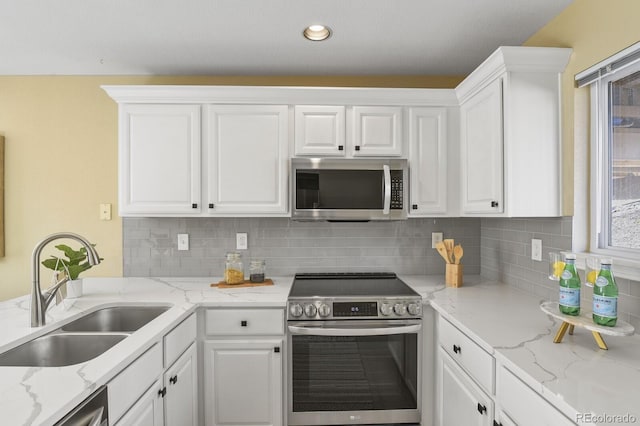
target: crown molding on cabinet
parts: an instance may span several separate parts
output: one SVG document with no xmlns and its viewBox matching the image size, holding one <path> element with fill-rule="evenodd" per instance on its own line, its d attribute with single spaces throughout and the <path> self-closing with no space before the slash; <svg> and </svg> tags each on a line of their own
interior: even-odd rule
<svg viewBox="0 0 640 426">
<path fill-rule="evenodd" d="M 118 103 L 169 103 L 173 104 L 184 103 L 244 104 L 307 105 L 329 104 L 336 105 L 357 105 L 416 106 L 458 106 L 458 100 L 454 89 L 385 88 L 320 87 L 266 86 L 193 86 L 159 85 L 132 85 L 120 86 L 106 85 L 101 87 Z"/>
<path fill-rule="evenodd" d="M 504 72 L 547 73 L 554 72 L 559 74 L 564 71 L 573 50 L 569 48 L 539 47 L 502 46 L 495 51 L 464 80 L 456 87 L 455 91 L 460 103 L 464 102 L 489 82 Z"/>
</svg>

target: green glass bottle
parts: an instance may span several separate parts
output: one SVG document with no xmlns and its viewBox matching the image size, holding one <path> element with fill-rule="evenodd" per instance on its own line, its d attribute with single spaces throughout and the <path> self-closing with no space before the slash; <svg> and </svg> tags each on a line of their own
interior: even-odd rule
<svg viewBox="0 0 640 426">
<path fill-rule="evenodd" d="M 574 316 L 578 316 L 580 313 L 580 294 L 581 282 L 575 266 L 575 262 L 576 258 L 575 254 L 569 253 L 566 257 L 565 267 L 561 275 L 559 282 L 560 287 L 559 300 L 559 309 L 561 313 Z"/>
<path fill-rule="evenodd" d="M 618 288 L 611 270 L 611 259 L 601 259 L 601 268 L 593 289 L 593 313 L 592 317 L 595 324 L 612 327 L 616 325 L 617 319 L 617 310 Z"/>
</svg>

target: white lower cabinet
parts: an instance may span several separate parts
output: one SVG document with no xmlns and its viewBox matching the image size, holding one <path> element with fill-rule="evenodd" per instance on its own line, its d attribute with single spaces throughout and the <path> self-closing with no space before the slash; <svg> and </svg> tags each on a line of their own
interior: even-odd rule
<svg viewBox="0 0 640 426">
<path fill-rule="evenodd" d="M 164 425 L 163 402 L 163 398 L 160 391 L 162 388 L 162 381 L 159 377 L 152 385 L 117 423 L 116 426 L 160 426 Z"/>
<path fill-rule="evenodd" d="M 164 424 L 167 426 L 198 426 L 198 408 L 197 404 L 198 398 L 197 353 L 195 341 L 187 350 L 164 374 L 164 385 L 163 389 L 166 393 L 164 399 Z"/>
<path fill-rule="evenodd" d="M 196 315 L 192 314 L 169 332 L 162 339 L 129 365 L 108 384 L 109 410 L 110 423 L 120 426 L 198 426 L 198 388 L 196 330 Z"/>
<path fill-rule="evenodd" d="M 283 415 L 283 364 L 284 342 L 284 317 L 282 309 L 211 309 L 206 312 L 205 327 L 207 338 L 204 343 L 204 413 L 206 426 L 268 425 L 279 426 L 286 424 Z"/>
<path fill-rule="evenodd" d="M 437 373 L 440 390 L 438 394 L 438 411 L 440 415 L 437 424 L 444 426 L 454 426 L 467 425 L 488 426 L 492 425 L 494 410 L 494 402 L 457 364 L 443 349 L 439 349 Z"/>
<path fill-rule="evenodd" d="M 206 425 L 282 425 L 282 340 L 265 340 L 263 341 L 210 341 L 205 343 L 205 394 L 210 403 L 205 406 Z"/>
<path fill-rule="evenodd" d="M 504 426 L 515 424 L 522 426 L 568 426 L 574 424 L 551 404 L 517 377 L 505 367 L 501 366 L 498 370 L 497 377 L 497 388 L 496 395 L 500 405 L 500 409 L 503 414 L 498 420 L 498 424 Z"/>
</svg>

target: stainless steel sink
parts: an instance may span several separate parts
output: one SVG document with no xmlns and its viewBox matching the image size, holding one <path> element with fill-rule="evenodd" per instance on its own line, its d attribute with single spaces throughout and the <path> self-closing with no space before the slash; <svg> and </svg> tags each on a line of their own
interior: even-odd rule
<svg viewBox="0 0 640 426">
<path fill-rule="evenodd" d="M 0 354 L 0 366 L 58 367 L 81 363 L 97 357 L 127 337 L 127 334 L 67 334 L 61 333 L 44 335 L 21 345 L 4 353 Z"/>
<path fill-rule="evenodd" d="M 0 354 L 0 366 L 58 367 L 72 365 L 88 361 L 102 354 L 137 330 L 169 309 L 169 306 L 133 306 L 129 305 L 104 308 L 81 317 L 45 335 L 36 338 L 8 351 Z"/>
<path fill-rule="evenodd" d="M 167 306 L 118 306 L 116 307 L 104 308 L 84 316 L 61 327 L 61 330 L 67 332 L 123 332 L 130 333 L 137 330 L 169 309 Z"/>
</svg>

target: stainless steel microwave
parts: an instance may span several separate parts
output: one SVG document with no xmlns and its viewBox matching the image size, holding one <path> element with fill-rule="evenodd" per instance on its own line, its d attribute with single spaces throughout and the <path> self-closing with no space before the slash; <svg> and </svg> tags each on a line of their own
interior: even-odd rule
<svg viewBox="0 0 640 426">
<path fill-rule="evenodd" d="M 360 221 L 377 220 L 403 220 L 407 218 L 408 189 L 408 163 L 406 159 L 337 159 L 315 158 L 296 158 L 291 160 L 292 194 L 292 218 L 296 220 Z"/>
</svg>

